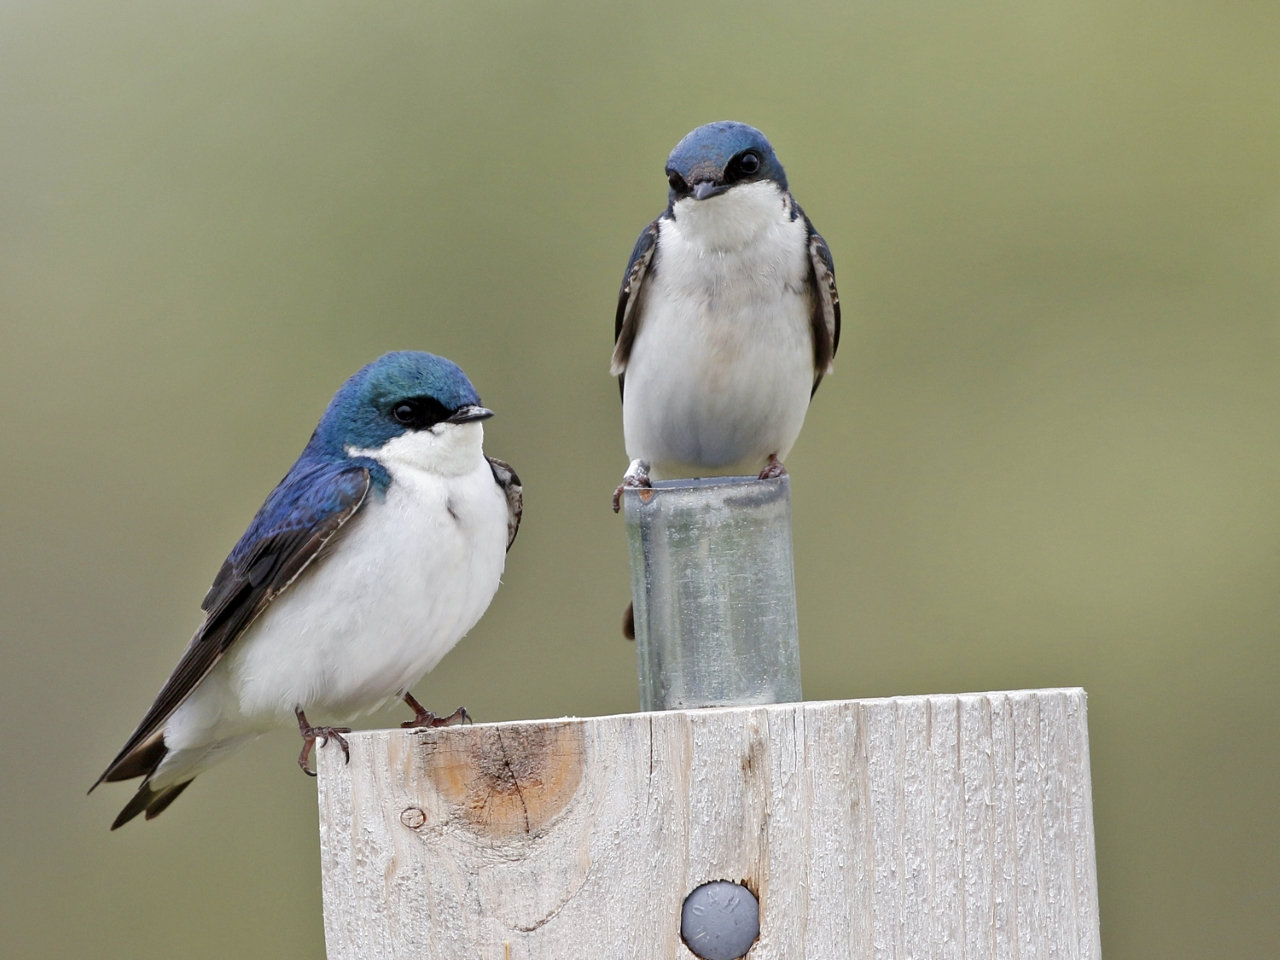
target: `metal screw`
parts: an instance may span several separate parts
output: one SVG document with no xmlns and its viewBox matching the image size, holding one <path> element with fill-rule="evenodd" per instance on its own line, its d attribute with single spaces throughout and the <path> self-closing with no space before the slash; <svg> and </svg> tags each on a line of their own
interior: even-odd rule
<svg viewBox="0 0 1280 960">
<path fill-rule="evenodd" d="M 703 960 L 737 960 L 745 955 L 759 936 L 759 904 L 754 894 L 743 885 L 728 881 L 713 881 L 697 887 L 684 900 L 681 918 L 681 937 L 690 951 Z"/>
<path fill-rule="evenodd" d="M 408 807 L 403 810 L 400 816 L 400 819 L 403 825 L 414 830 L 421 828 L 426 823 L 426 816 L 424 811 L 416 807 Z"/>
</svg>

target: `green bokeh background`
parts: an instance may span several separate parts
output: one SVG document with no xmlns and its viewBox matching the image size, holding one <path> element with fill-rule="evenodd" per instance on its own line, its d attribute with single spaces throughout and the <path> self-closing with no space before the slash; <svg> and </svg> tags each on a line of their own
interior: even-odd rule
<svg viewBox="0 0 1280 960">
<path fill-rule="evenodd" d="M 515 463 L 526 482 L 526 520 L 490 614 L 417 692 L 432 707 L 465 704 L 482 721 L 635 710 L 634 652 L 618 635 L 628 584 L 623 528 L 606 504 L 624 465 L 616 387 L 607 374 L 616 287 L 635 234 L 664 204 L 664 156 L 697 123 L 744 119 L 770 134 L 799 198 L 833 248 L 846 319 L 841 350 L 790 460 L 806 697 L 816 699 L 1083 684 L 1089 692 L 1104 950 L 1109 958 L 1273 957 L 1280 941 L 1280 753 L 1277 749 L 1280 597 L 1280 15 L 1272 4 L 1096 2 L 645 4 L 57 2 L 0 6 L 0 417 L 6 494 L 0 501 L 4 732 L 0 742 L 0 923 L 7 957 L 314 958 L 322 955 L 314 784 L 297 773 L 295 731 L 268 736 L 197 784 L 160 820 L 107 833 L 127 788 L 83 794 L 148 704 L 197 622 L 197 604 L 226 551 L 300 448 L 333 389 L 357 367 L 388 348 L 426 348 L 458 360 L 499 415 L 487 425 L 487 449 Z"/>
</svg>

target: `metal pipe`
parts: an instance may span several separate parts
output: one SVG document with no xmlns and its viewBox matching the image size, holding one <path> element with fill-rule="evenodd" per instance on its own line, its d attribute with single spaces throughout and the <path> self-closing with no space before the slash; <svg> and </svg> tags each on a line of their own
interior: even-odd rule
<svg viewBox="0 0 1280 960">
<path fill-rule="evenodd" d="M 628 488 L 623 495 L 631 563 L 641 708 L 651 710 L 793 702 L 802 700 L 791 531 L 789 479 L 785 476 L 763 482 L 754 477 L 723 477 L 655 482 L 652 488 Z"/>
</svg>

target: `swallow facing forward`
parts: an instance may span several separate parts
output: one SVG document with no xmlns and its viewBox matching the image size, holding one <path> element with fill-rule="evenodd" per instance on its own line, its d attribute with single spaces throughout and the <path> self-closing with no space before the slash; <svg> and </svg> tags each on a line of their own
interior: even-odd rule
<svg viewBox="0 0 1280 960">
<path fill-rule="evenodd" d="M 623 485 L 645 486 L 651 479 L 747 474 L 768 478 L 786 473 L 783 462 L 798 437 L 811 396 L 832 365 L 840 334 L 840 309 L 830 249 L 789 192 L 786 175 L 768 140 L 759 130 L 739 122 L 716 122 L 696 128 L 677 144 L 667 161 L 668 208 L 641 232 L 623 278 L 616 315 L 612 373 L 620 378 L 626 452 L 631 461 Z"/>
</svg>

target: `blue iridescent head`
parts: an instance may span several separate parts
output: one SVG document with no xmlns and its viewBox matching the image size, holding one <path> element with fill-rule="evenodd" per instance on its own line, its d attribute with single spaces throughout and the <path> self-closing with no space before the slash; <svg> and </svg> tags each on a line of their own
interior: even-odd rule
<svg viewBox="0 0 1280 960">
<path fill-rule="evenodd" d="M 484 408 L 473 386 L 461 368 L 447 359 L 424 352 L 402 351 L 386 354 L 361 369 L 340 388 L 326 410 L 309 445 L 312 449 L 339 456 L 346 448 L 379 449 L 390 440 L 409 432 L 440 429 L 439 425 L 463 423 L 487 418 L 493 413 Z"/>
<path fill-rule="evenodd" d="M 769 142 L 761 131 L 744 123 L 720 121 L 698 127 L 683 138 L 672 151 L 667 162 L 666 171 L 670 187 L 669 199 L 671 204 L 687 198 L 701 200 L 724 193 L 737 184 L 772 180 L 782 192 L 787 190 L 786 175 Z"/>
</svg>

